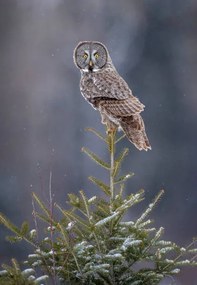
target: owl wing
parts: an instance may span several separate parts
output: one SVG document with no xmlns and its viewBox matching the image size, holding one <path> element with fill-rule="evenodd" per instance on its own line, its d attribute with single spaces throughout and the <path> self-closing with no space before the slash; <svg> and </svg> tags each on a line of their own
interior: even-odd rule
<svg viewBox="0 0 197 285">
<path fill-rule="evenodd" d="M 131 115 L 131 114 L 135 113 L 139 113 L 143 111 L 145 106 L 140 102 L 138 98 L 133 96 L 131 90 L 126 82 L 119 75 L 116 71 L 111 70 L 110 72 L 106 70 L 99 73 L 95 73 L 94 78 L 93 76 L 94 94 L 93 96 L 99 98 L 104 98 L 109 103 L 109 107 L 114 110 L 114 114 L 118 115 L 123 116 L 123 111 L 125 116 Z"/>
<path fill-rule="evenodd" d="M 141 104 L 140 107 L 136 97 L 133 96 L 126 99 L 120 99 L 122 100 L 115 99 L 111 99 L 103 97 L 99 98 L 99 106 L 100 108 L 105 110 L 109 115 L 117 117 L 125 117 L 130 116 L 134 114 L 140 113 L 143 109 L 144 105 Z"/>
<path fill-rule="evenodd" d="M 149 148 L 151 151 L 151 146 L 148 139 L 147 135 L 146 135 L 144 123 L 142 118 L 139 113 L 129 117 L 122 117 L 120 121 L 120 125 L 130 142 L 131 142 L 140 150 L 146 150 L 146 152 Z"/>
</svg>

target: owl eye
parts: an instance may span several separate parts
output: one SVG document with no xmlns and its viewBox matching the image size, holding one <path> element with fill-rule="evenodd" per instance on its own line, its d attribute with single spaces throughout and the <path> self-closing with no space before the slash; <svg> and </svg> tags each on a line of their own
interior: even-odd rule
<svg viewBox="0 0 197 285">
<path fill-rule="evenodd" d="M 94 56 L 97 60 L 99 58 L 99 54 L 97 53 L 95 53 Z"/>
<path fill-rule="evenodd" d="M 83 58 L 85 59 L 89 58 L 88 57 L 87 53 L 84 53 Z"/>
</svg>

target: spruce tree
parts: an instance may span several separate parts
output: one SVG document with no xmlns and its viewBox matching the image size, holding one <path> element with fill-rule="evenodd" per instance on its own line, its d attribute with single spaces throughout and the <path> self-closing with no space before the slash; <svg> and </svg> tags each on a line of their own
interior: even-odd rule
<svg viewBox="0 0 197 285">
<path fill-rule="evenodd" d="M 141 209 L 141 215 L 136 219 L 127 220 L 128 211 L 132 212 L 133 207 L 140 207 L 140 203 L 144 198 L 144 190 L 126 195 L 124 189 L 126 181 L 132 177 L 133 173 L 120 174 L 122 164 L 129 151 L 126 147 L 116 155 L 116 146 L 122 140 L 124 136 L 118 138 L 115 131 L 104 135 L 93 129 L 87 129 L 106 145 L 109 155 L 109 160 L 105 161 L 92 151 L 83 146 L 82 151 L 100 167 L 108 171 L 109 184 L 96 177 L 90 176 L 89 178 L 105 195 L 87 197 L 85 191 L 79 191 L 78 195 L 72 193 L 68 195 L 68 204 L 63 208 L 52 200 L 52 188 L 49 192 L 50 200 L 50 206 L 45 203 L 34 193 L 32 194 L 33 204 L 33 215 L 36 225 L 41 221 L 44 225 L 42 234 L 43 238 L 39 239 L 37 225 L 34 229 L 30 229 L 28 223 L 24 222 L 20 228 L 16 227 L 8 218 L 0 213 L 0 222 L 15 234 L 7 238 L 12 242 L 24 241 L 32 245 L 32 253 L 27 256 L 27 260 L 20 266 L 26 269 L 21 269 L 17 261 L 13 258 L 11 266 L 2 265 L 3 269 L 0 273 L 0 284 L 17 285 L 50 284 L 58 284 L 75 285 L 79 284 L 112 285 L 156 285 L 165 278 L 169 278 L 169 284 L 172 284 L 172 276 L 180 272 L 181 267 L 186 265 L 193 266 L 197 265 L 197 250 L 194 239 L 187 247 L 181 247 L 171 241 L 167 241 L 162 238 L 164 227 L 155 228 L 150 217 L 151 212 L 165 191 L 161 190 L 155 198 L 145 209 Z M 58 213 L 58 219 L 54 213 Z"/>
</svg>

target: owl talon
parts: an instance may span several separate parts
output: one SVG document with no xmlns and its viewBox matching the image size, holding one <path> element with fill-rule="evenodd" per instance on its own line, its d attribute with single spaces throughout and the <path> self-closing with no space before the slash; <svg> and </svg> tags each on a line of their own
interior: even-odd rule
<svg viewBox="0 0 197 285">
<path fill-rule="evenodd" d="M 106 133 L 108 135 L 114 135 L 116 131 L 116 127 L 109 127 L 111 128 L 107 128 Z"/>
</svg>

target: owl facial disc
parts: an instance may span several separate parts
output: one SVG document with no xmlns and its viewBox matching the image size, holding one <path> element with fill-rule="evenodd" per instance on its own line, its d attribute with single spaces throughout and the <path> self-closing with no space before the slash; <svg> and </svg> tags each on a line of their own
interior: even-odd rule
<svg viewBox="0 0 197 285">
<path fill-rule="evenodd" d="M 74 52 L 74 60 L 78 68 L 82 70 L 84 72 L 95 72 L 99 70 L 105 66 L 107 62 L 108 58 L 108 54 L 107 50 L 104 45 L 98 42 L 91 41 L 87 41 L 78 44 Z"/>
</svg>

